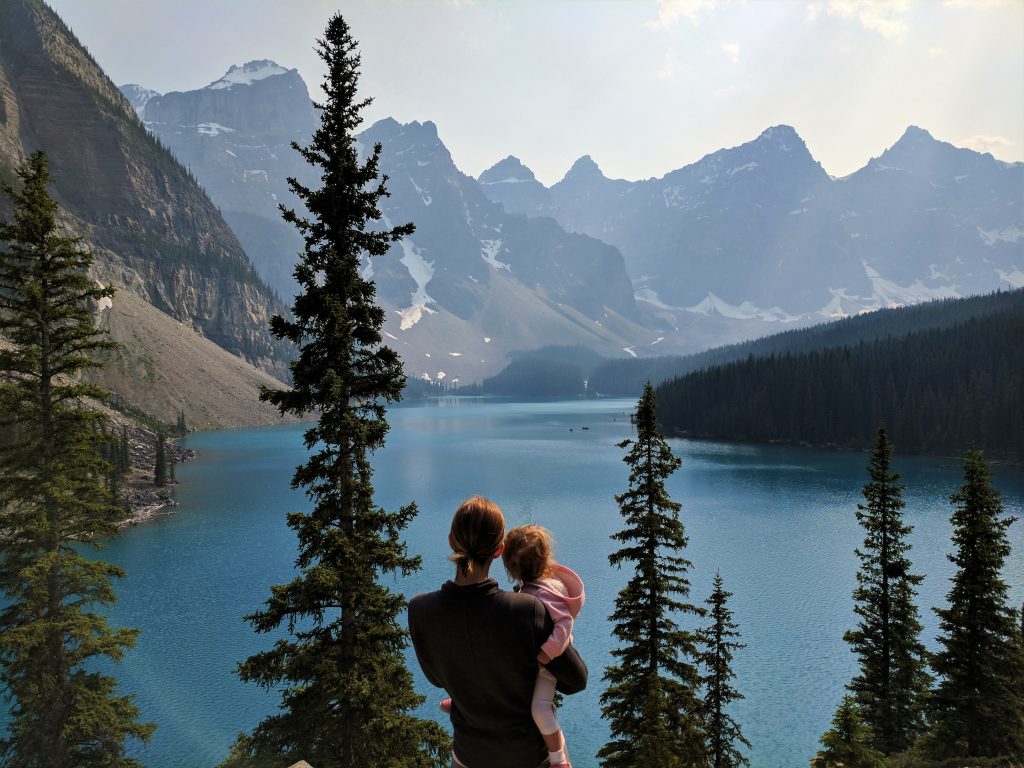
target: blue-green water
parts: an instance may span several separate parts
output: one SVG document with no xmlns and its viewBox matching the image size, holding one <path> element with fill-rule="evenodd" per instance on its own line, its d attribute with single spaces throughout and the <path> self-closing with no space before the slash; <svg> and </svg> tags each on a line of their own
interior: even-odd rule
<svg viewBox="0 0 1024 768">
<path fill-rule="evenodd" d="M 241 616 L 259 607 L 273 585 L 290 579 L 296 547 L 283 515 L 308 506 L 304 496 L 289 489 L 292 469 L 303 460 L 300 426 L 194 434 L 186 444 L 200 451 L 200 459 L 179 467 L 178 509 L 175 515 L 128 530 L 104 554 L 127 569 L 112 622 L 142 628 L 138 644 L 116 671 L 123 689 L 135 693 L 144 718 L 160 726 L 150 743 L 135 750 L 149 768 L 208 768 L 222 760 L 237 732 L 248 729 L 276 707 L 277 697 L 236 680 L 235 663 L 274 640 L 254 634 Z M 747 648 L 735 655 L 736 685 L 747 697 L 732 710 L 752 745 L 751 768 L 806 766 L 854 668 L 841 636 L 853 621 L 850 598 L 856 564 L 852 550 L 862 538 L 853 514 L 865 479 L 866 455 L 676 440 L 672 446 L 685 463 L 667 484 L 688 531 L 694 602 L 704 601 L 716 570 L 720 570 Z M 607 732 L 600 715 L 601 673 L 613 642 L 606 617 L 627 574 L 608 567 L 609 537 L 621 524 L 613 496 L 626 488 L 627 472 L 615 443 L 632 433 L 626 415 L 632 400 L 520 404 L 468 399 L 451 399 L 391 410 L 388 445 L 375 457 L 377 500 L 389 509 L 416 499 L 421 512 L 406 534 L 412 550 L 423 556 L 424 570 L 395 584 L 409 594 L 438 587 L 450 574 L 445 540 L 451 513 L 463 498 L 477 492 L 498 501 L 512 525 L 535 520 L 556 533 L 559 559 L 581 573 L 589 598 L 574 633 L 592 672 L 589 690 L 566 700 L 561 717 L 576 768 L 590 768 Z M 933 647 L 937 621 L 929 607 L 943 604 L 949 577 L 949 495 L 961 481 L 957 463 L 929 458 L 896 457 L 907 486 L 906 519 L 914 526 L 912 558 L 916 572 L 926 574 L 919 600 L 928 645 Z M 1005 570 L 1015 605 L 1024 600 L 1024 524 L 1009 529 L 1014 552 Z M 1001 468 L 996 475 L 1008 513 L 1024 512 L 1024 473 Z M 441 718 L 435 703 L 441 696 L 416 673 L 418 689 L 429 697 L 424 714 Z"/>
</svg>

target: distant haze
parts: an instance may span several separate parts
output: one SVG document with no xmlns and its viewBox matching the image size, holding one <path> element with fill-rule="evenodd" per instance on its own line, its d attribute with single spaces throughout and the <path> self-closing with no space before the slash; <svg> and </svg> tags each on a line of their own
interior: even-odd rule
<svg viewBox="0 0 1024 768">
<path fill-rule="evenodd" d="M 49 0 L 117 85 L 133 82 L 161 92 L 199 88 L 221 77 L 231 65 L 264 58 L 299 70 L 317 99 L 323 69 L 311 46 L 333 11 L 343 11 L 363 56 L 362 88 L 375 102 L 366 113 L 367 124 L 383 117 L 434 122 L 460 170 L 476 175 L 508 154 L 515 154 L 547 185 L 560 179 L 578 156 L 589 153 L 608 177 L 636 179 L 662 175 L 718 149 L 751 140 L 770 124 L 793 125 L 829 174 L 846 176 L 892 145 L 910 123 L 925 127 L 937 138 L 1013 161 L 1024 158 L 1024 2 L 974 0 L 864 2 L 860 0 L 809 2 L 666 0 L 646 2 L 588 2 L 584 0 L 349 2 L 254 0 Z"/>
</svg>

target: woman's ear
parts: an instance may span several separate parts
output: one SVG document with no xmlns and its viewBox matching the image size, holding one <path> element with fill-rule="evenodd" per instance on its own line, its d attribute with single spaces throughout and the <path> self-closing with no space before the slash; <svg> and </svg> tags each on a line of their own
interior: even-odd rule
<svg viewBox="0 0 1024 768">
<path fill-rule="evenodd" d="M 505 544 L 503 542 L 495 551 L 492 556 L 495 560 L 496 559 L 500 558 L 503 552 Z"/>
</svg>

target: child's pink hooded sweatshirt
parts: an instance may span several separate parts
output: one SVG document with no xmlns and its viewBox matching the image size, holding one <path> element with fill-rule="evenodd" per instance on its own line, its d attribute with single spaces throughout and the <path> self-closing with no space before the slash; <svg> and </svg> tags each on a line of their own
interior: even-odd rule
<svg viewBox="0 0 1024 768">
<path fill-rule="evenodd" d="M 522 591 L 535 596 L 544 604 L 555 625 L 551 634 L 540 649 L 552 659 L 562 654 L 572 641 L 573 620 L 579 613 L 585 601 L 584 585 L 578 575 L 565 566 L 555 564 L 555 575 L 548 579 L 528 582 L 523 585 Z"/>
</svg>

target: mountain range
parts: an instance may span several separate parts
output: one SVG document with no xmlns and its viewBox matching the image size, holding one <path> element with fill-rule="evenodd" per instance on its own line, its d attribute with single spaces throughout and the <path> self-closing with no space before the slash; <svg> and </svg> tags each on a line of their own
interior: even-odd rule
<svg viewBox="0 0 1024 768">
<path fill-rule="evenodd" d="M 478 177 L 485 192 L 509 210 L 532 216 L 552 216 L 570 230 L 588 233 L 620 248 L 640 299 L 665 310 L 791 322 L 805 317 L 832 318 L 871 309 L 1024 285 L 1024 163 L 1009 163 L 934 139 L 927 131 L 912 125 L 893 146 L 844 179 L 831 177 L 811 155 L 793 127 L 775 125 L 747 144 L 718 151 L 660 178 L 633 182 L 606 178 L 588 155 L 577 160 L 562 180 L 545 189 L 516 158 L 508 157 Z"/>
<path fill-rule="evenodd" d="M 387 311 L 384 334 L 403 357 L 408 375 L 431 383 L 469 382 L 500 368 L 509 353 L 550 343 L 582 344 L 612 355 L 657 340 L 658 319 L 639 311 L 620 251 L 590 236 L 568 232 L 550 218 L 533 218 L 510 213 L 486 196 L 477 181 L 458 170 L 432 122 L 401 124 L 388 118 L 373 124 L 357 137 L 363 152 L 382 144 L 380 170 L 388 176 L 389 197 L 381 205 L 387 222 L 414 221 L 417 232 L 363 270 L 375 280 L 379 300 Z M 284 181 L 289 176 L 311 185 L 310 169 L 287 144 L 304 141 L 313 131 L 316 117 L 299 74 L 267 60 L 237 66 L 201 90 L 161 95 L 133 83 L 122 87 L 149 131 L 173 152 L 196 176 L 235 229 L 261 274 L 282 298 L 295 292 L 291 274 L 301 243 L 291 226 L 282 221 L 277 204 L 296 204 Z"/>
<path fill-rule="evenodd" d="M 659 178 L 635 181 L 607 179 L 591 157 L 580 157 L 559 182 L 546 188 L 522 162 L 509 156 L 475 179 L 458 170 L 433 123 L 384 119 L 358 136 L 363 153 L 382 144 L 381 169 L 390 178 L 383 213 L 392 224 L 414 221 L 417 232 L 363 270 L 374 279 L 387 319 L 384 332 L 414 378 L 434 383 L 472 382 L 494 374 L 517 352 L 550 345 L 586 348 L 605 356 L 640 357 L 688 353 L 871 309 L 1024 285 L 1024 166 L 952 146 L 913 126 L 878 158 L 844 179 L 828 176 L 793 128 L 775 125 L 740 147 L 721 150 Z M 0 176 L 11 181 L 14 167 L 35 148 L 47 149 L 66 223 L 94 250 L 96 279 L 132 293 L 114 312 L 145 306 L 151 342 L 173 351 L 184 333 L 216 343 L 220 372 L 240 361 L 247 381 L 287 374 L 287 353 L 266 331 L 270 314 L 283 311 L 295 288 L 291 275 L 302 241 L 280 217 L 279 206 L 296 206 L 286 179 L 317 183 L 291 143 L 308 141 L 319 117 L 299 72 L 264 59 L 234 66 L 203 89 L 162 94 L 134 84 L 116 88 L 56 15 L 39 0 L 10 0 L 0 6 Z M 147 399 L 147 407 L 172 413 L 201 393 L 213 369 L 190 340 L 185 392 L 176 392 L 159 366 L 175 366 L 175 354 L 153 356 L 132 328 L 131 314 L 116 322 L 99 313 L 127 346 L 116 362 L 124 387 Z"/>
<path fill-rule="evenodd" d="M 391 223 L 414 221 L 417 233 L 367 268 L 389 317 L 384 329 L 415 378 L 472 381 L 498 371 L 510 353 L 550 344 L 579 345 L 621 357 L 685 353 L 879 308 L 1024 285 L 1024 166 L 949 145 L 912 125 L 894 145 L 851 176 L 835 179 L 820 166 L 792 126 L 771 126 L 747 144 L 716 152 L 660 178 L 635 181 L 607 179 L 590 156 L 580 157 L 558 183 L 546 188 L 522 162 L 510 155 L 474 179 L 459 171 L 431 121 L 402 124 L 388 118 L 369 127 L 358 137 L 365 150 L 382 143 L 381 170 L 390 177 L 384 212 Z M 263 60 L 236 66 L 201 90 L 160 95 L 135 84 L 121 87 L 149 128 L 195 174 L 237 232 L 260 273 L 283 298 L 290 295 L 297 240 L 275 207 L 294 203 L 283 181 L 289 175 L 308 183 L 308 169 L 287 143 L 310 135 L 317 120 L 297 71 Z"/>
</svg>

